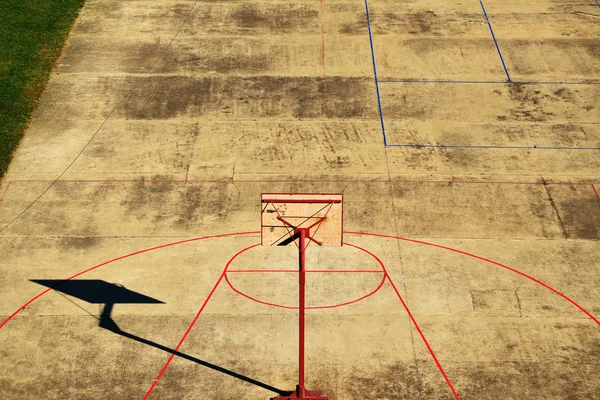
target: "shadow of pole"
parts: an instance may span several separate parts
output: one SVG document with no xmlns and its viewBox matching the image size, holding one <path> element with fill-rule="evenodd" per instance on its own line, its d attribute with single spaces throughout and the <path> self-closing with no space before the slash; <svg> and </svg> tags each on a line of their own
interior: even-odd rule
<svg viewBox="0 0 600 400">
<path fill-rule="evenodd" d="M 32 282 L 48 287 L 62 295 L 67 295 L 81 300 L 91 304 L 104 304 L 99 320 L 99 326 L 119 335 L 156 348 L 203 366 L 278 394 L 283 395 L 290 392 L 284 391 L 256 380 L 219 366 L 175 350 L 151 341 L 121 330 L 111 317 L 112 311 L 115 304 L 165 304 L 161 301 L 144 295 L 126 288 L 121 285 L 110 283 L 99 279 L 79 280 L 31 279 Z M 70 301 L 76 306 L 82 308 L 78 304 Z"/>
<path fill-rule="evenodd" d="M 111 317 L 110 315 L 112 311 L 113 304 L 106 304 L 101 314 L 99 326 L 119 335 L 153 347 L 175 355 L 182 358 L 195 363 L 222 373 L 232 377 L 246 382 L 262 388 L 280 395 L 286 395 L 289 391 L 284 391 L 259 381 L 219 366 L 175 350 L 154 342 L 121 330 Z"/>
</svg>

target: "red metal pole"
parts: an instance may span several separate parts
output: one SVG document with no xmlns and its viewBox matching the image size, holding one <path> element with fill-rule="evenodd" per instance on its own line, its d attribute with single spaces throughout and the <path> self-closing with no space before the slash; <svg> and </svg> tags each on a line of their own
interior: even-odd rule
<svg viewBox="0 0 600 400">
<path fill-rule="evenodd" d="M 310 391 L 305 389 L 305 310 L 306 312 L 305 295 L 306 272 L 305 263 L 305 252 L 307 245 L 307 239 L 319 243 L 310 237 L 310 228 L 302 228 L 294 227 L 294 235 L 298 235 L 299 241 L 298 247 L 299 249 L 299 336 L 299 373 L 298 384 L 296 390 L 288 395 L 284 395 L 273 398 L 270 400 L 300 400 L 315 399 L 330 400 L 318 391 Z"/>
<path fill-rule="evenodd" d="M 299 391 L 298 395 L 300 399 L 305 399 L 305 383 L 304 379 L 305 371 L 305 247 L 306 229 L 300 229 L 299 248 L 299 326 Z"/>
</svg>

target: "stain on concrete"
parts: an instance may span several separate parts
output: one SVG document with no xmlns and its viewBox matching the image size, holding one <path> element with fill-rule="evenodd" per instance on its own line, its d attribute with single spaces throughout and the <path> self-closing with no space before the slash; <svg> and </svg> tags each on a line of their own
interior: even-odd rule
<svg viewBox="0 0 600 400">
<path fill-rule="evenodd" d="M 390 101 L 382 104 L 385 108 L 383 114 L 393 116 L 394 119 L 415 119 L 419 120 L 426 119 L 433 110 L 433 106 L 431 102 L 416 102 L 409 94 L 403 93 L 396 93 L 394 92 L 389 94 Z"/>
<path fill-rule="evenodd" d="M 212 86 L 212 79 L 195 79 L 183 77 L 164 77 L 161 79 L 146 79 L 144 85 L 134 88 L 132 95 L 123 104 L 124 113 L 128 119 L 163 119 L 176 117 L 182 115 L 190 107 L 202 108 L 206 104 L 208 104 L 211 96 Z"/>
<path fill-rule="evenodd" d="M 338 77 L 316 79 L 307 77 L 294 78 L 265 76 L 244 78 L 240 77 L 205 77 L 199 78 L 184 76 L 146 78 L 144 85 L 135 88 L 133 94 L 116 112 L 129 119 L 163 119 L 187 116 L 192 117 L 199 117 L 211 114 L 231 118 L 285 117 L 304 118 L 355 118 L 376 117 L 372 102 L 365 99 L 364 93 L 373 88 L 370 79 Z"/>
<path fill-rule="evenodd" d="M 163 56 L 165 60 L 154 69 L 158 72 L 169 73 L 178 72 L 182 70 L 197 73 L 209 73 L 232 74 L 236 73 L 247 74 L 254 74 L 263 73 L 270 70 L 273 65 L 273 59 L 272 52 L 286 51 L 284 49 L 278 48 L 276 44 L 272 45 L 267 45 L 263 42 L 252 39 L 245 41 L 233 40 L 229 38 L 222 38 L 216 37 L 201 43 L 187 44 L 180 44 L 174 51 Z"/>
<path fill-rule="evenodd" d="M 592 400 L 597 398 L 597 394 L 600 389 L 600 381 L 596 378 L 600 373 L 600 363 L 591 356 L 589 349 L 570 352 L 570 357 L 563 361 L 551 362 L 497 362 L 481 363 L 460 370 L 462 385 L 458 388 L 462 398 L 467 399 L 493 400 L 498 398 L 511 399 L 541 399 Z M 598 352 L 599 345 L 597 340 L 591 353 Z"/>
<path fill-rule="evenodd" d="M 265 54 L 258 55 L 228 56 L 224 56 L 214 59 L 214 65 L 208 67 L 208 69 L 214 69 L 215 72 L 220 73 L 245 72 L 246 73 L 256 73 L 262 71 L 268 70 L 271 63 L 271 58 Z"/>
<path fill-rule="evenodd" d="M 418 34 L 427 33 L 439 36 L 442 35 L 441 26 L 436 23 L 437 16 L 434 11 L 426 11 L 411 15 L 409 26 L 410 26 L 409 33 L 414 34 Z M 434 30 L 431 30 L 433 26 Z"/>
<path fill-rule="evenodd" d="M 443 387 L 436 387 L 425 381 L 420 377 L 415 365 L 408 365 L 402 362 L 398 362 L 394 364 L 383 366 L 369 370 L 355 370 L 347 376 L 344 383 L 344 387 L 349 394 L 348 398 L 355 399 L 388 399 L 392 400 L 409 399 L 447 399 L 448 397 Z"/>
<path fill-rule="evenodd" d="M 65 250 L 77 249 L 78 250 L 83 250 L 95 247 L 100 243 L 101 239 L 97 237 L 71 237 L 67 238 L 60 238 L 60 246 Z"/>
<path fill-rule="evenodd" d="M 366 82 L 361 79 L 340 77 L 333 77 L 335 78 L 324 79 L 320 82 L 319 91 L 323 96 L 324 100 L 324 114 L 330 117 L 341 118 L 353 118 L 367 116 L 365 104 L 366 100 L 363 94 L 369 89 L 365 85 Z"/>
<path fill-rule="evenodd" d="M 413 36 L 421 35 L 430 36 L 440 36 L 450 34 L 454 36 L 464 35 L 470 32 L 474 26 L 479 26 L 484 22 L 482 14 L 470 14 L 466 13 L 450 14 L 437 14 L 431 10 L 408 13 L 380 12 L 371 10 L 371 27 L 375 35 L 409 34 Z M 338 32 L 342 34 L 354 35 L 365 34 L 367 27 L 366 15 L 358 13 L 354 21 L 341 23 Z"/>
<path fill-rule="evenodd" d="M 442 149 L 441 152 L 443 156 L 445 161 L 450 164 L 466 168 L 467 167 L 472 168 L 478 166 L 481 162 L 479 154 L 468 149 Z"/>
<path fill-rule="evenodd" d="M 530 86 L 519 84 L 514 84 L 509 86 L 509 97 L 518 104 L 509 110 L 514 120 L 540 121 L 546 121 L 555 114 L 545 110 L 545 105 L 552 97 Z M 563 101 L 572 101 L 572 98 L 563 97 Z"/>
<path fill-rule="evenodd" d="M 560 201 L 558 204 L 558 209 L 570 238 L 596 240 L 600 240 L 600 202 L 594 198 L 577 198 L 567 201 Z"/>
<path fill-rule="evenodd" d="M 318 365 L 316 368 L 312 367 L 308 376 L 307 387 L 310 390 L 318 390 L 324 395 L 332 399 L 339 398 L 339 388 L 338 384 L 340 377 L 340 372 L 336 365 L 327 364 Z"/>
<path fill-rule="evenodd" d="M 221 187 L 188 184 L 185 190 L 180 195 L 177 203 L 176 212 L 176 219 L 174 225 L 177 227 L 189 227 L 200 224 L 203 218 L 218 219 L 223 219 L 227 217 L 231 202 L 228 192 Z"/>
<path fill-rule="evenodd" d="M 363 35 L 367 34 L 367 26 L 368 28 L 367 20 L 365 12 L 355 12 L 352 18 L 345 18 L 339 21 L 339 27 L 337 32 L 340 34 L 349 35 Z M 371 14 L 371 27 L 375 29 L 376 24 L 373 19 L 375 17 Z M 347 10 L 343 9 L 338 9 L 338 12 L 342 13 Z"/>
<path fill-rule="evenodd" d="M 471 290 L 471 297 L 474 311 L 478 313 L 500 315 L 520 315 L 519 310 L 519 306 L 517 297 L 514 291 L 500 290 Z"/>
<path fill-rule="evenodd" d="M 169 202 L 168 198 L 173 189 L 174 185 L 170 176 L 156 175 L 150 180 L 142 178 L 132 185 L 127 197 L 121 204 L 125 209 L 125 215 L 134 217 L 140 220 L 147 220 L 151 219 L 154 223 L 159 222 L 171 217 L 168 207 Z"/>
<path fill-rule="evenodd" d="M 528 191 L 531 193 L 530 197 L 535 200 L 529 204 L 529 210 L 534 218 L 539 222 L 540 220 L 541 236 L 545 238 L 557 238 L 557 232 L 555 228 L 555 222 L 560 222 L 555 219 L 556 215 L 552 206 L 548 204 L 547 197 L 537 192 L 535 188 L 533 188 Z M 564 238 L 564 232 L 562 236 Z"/>
<path fill-rule="evenodd" d="M 317 10 L 306 5 L 296 5 L 293 7 L 266 7 L 253 4 L 246 4 L 237 8 L 231 15 L 235 24 L 242 28 L 253 29 L 263 29 L 282 33 L 297 30 L 313 23 L 316 27 L 319 15 Z"/>
</svg>

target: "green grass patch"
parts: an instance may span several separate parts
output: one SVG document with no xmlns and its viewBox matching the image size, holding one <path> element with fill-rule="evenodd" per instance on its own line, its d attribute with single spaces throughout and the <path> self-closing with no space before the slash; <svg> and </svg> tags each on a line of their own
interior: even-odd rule
<svg viewBox="0 0 600 400">
<path fill-rule="evenodd" d="M 46 84 L 71 28 L 85 0 L 0 0 L 0 177 L 5 173 L 13 152 L 20 140 Z"/>
</svg>

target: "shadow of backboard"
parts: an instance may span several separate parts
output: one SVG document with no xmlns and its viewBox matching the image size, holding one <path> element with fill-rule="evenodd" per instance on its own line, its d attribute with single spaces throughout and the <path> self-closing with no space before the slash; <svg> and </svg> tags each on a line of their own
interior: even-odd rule
<svg viewBox="0 0 600 400">
<path fill-rule="evenodd" d="M 96 279 L 90 280 L 70 280 L 38 279 L 33 279 L 29 281 L 45 286 L 54 290 L 77 298 L 92 304 L 164 304 L 163 302 L 128 289 L 123 286 Z"/>
<path fill-rule="evenodd" d="M 105 304 L 100 315 L 100 327 L 116 332 L 121 330 L 111 318 L 112 309 L 115 304 L 164 304 L 163 302 L 150 297 L 128 289 L 123 286 L 96 279 L 92 280 L 74 280 L 32 279 L 31 281 L 47 287 L 59 292 L 79 299 L 92 304 Z"/>
<path fill-rule="evenodd" d="M 122 336 L 167 352 L 214 370 L 278 394 L 282 394 L 286 392 L 256 380 L 219 366 L 167 347 L 122 330 L 111 317 L 112 309 L 115 304 L 164 304 L 164 302 L 128 289 L 123 286 L 100 280 L 65 280 L 43 279 L 31 279 L 30 281 L 52 289 L 56 291 L 92 304 L 104 304 L 99 320 L 100 327 Z"/>
</svg>

